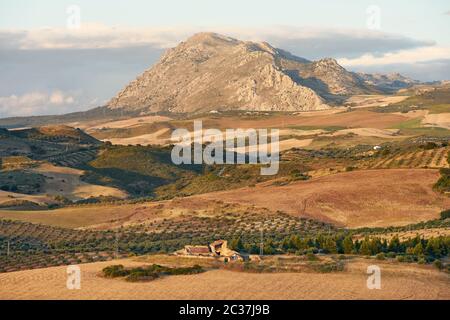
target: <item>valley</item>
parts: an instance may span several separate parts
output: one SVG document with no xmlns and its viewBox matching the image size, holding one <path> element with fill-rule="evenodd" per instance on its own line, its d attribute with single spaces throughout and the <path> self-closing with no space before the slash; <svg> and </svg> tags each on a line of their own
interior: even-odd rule
<svg viewBox="0 0 450 320">
<path fill-rule="evenodd" d="M 221 299 L 449 299 L 450 181 L 450 83 L 422 83 L 397 74 L 373 75 L 348 71 L 331 58 L 310 61 L 264 43 L 242 41 L 212 33 L 199 33 L 171 49 L 153 66 L 127 85 L 104 106 L 82 112 L 63 115 L 0 119 L 0 299 L 166 299 L 169 292 L 172 299 L 207 299 L 212 292 Z M 170 136 L 175 129 L 186 129 L 193 135 L 194 121 L 202 121 L 203 129 L 279 129 L 279 171 L 274 175 L 260 175 L 261 164 L 175 164 L 170 156 L 174 142 Z M 198 262 L 206 272 L 132 283 L 119 279 L 107 279 L 101 275 L 102 268 L 120 264 L 133 268 L 151 263 L 173 268 L 193 268 Z M 219 239 L 225 240 L 244 258 L 240 261 L 178 256 L 173 253 L 189 246 L 202 246 Z M 84 290 L 77 292 L 64 289 L 65 265 L 81 265 Z M 383 270 L 385 291 L 371 291 L 366 288 L 367 265 L 378 264 Z M 267 143 L 233 149 L 234 156 L 269 147 Z"/>
</svg>

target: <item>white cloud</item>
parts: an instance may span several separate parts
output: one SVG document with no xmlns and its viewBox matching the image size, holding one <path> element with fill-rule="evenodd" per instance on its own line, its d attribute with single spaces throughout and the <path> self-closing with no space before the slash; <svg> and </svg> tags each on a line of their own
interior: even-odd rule
<svg viewBox="0 0 450 320">
<path fill-rule="evenodd" d="M 61 113 L 70 111 L 70 107 L 75 103 L 75 98 L 72 96 L 62 92 L 62 91 L 57 90 L 50 93 L 46 93 L 37 91 L 28 93 L 21 95 L 15 95 L 0 97 L 0 117 L 23 116 Z"/>
<path fill-rule="evenodd" d="M 428 47 L 424 47 L 407 50 L 401 50 L 397 52 L 389 52 L 379 56 L 375 56 L 372 54 L 365 54 L 359 57 L 353 59 L 343 58 L 338 59 L 339 63 L 346 67 L 361 66 L 387 65 L 403 63 L 414 63 L 448 59 L 450 56 L 450 47 L 436 46 L 432 46 Z"/>
<path fill-rule="evenodd" d="M 259 41 L 266 41 L 281 48 L 293 50 L 297 54 L 307 57 L 312 53 L 340 53 L 357 54 L 363 51 L 376 53 L 402 49 L 433 45 L 433 41 L 416 40 L 399 35 L 364 29 L 336 29 L 275 26 L 255 28 L 220 26 L 210 27 L 202 27 L 184 26 L 135 28 L 122 26 L 118 27 L 110 27 L 102 24 L 90 23 L 85 23 L 78 29 L 56 28 L 46 28 L 26 30 L 0 30 L 0 47 L 11 49 L 31 50 L 42 49 L 88 49 L 121 48 L 141 46 L 151 46 L 155 48 L 167 48 L 176 46 L 179 42 L 198 32 L 215 32 L 224 34 L 244 40 Z"/>
<path fill-rule="evenodd" d="M 194 31 L 192 28 L 143 28 L 121 27 L 110 27 L 102 24 L 92 23 L 84 23 L 81 28 L 77 29 L 59 28 L 42 28 L 27 30 L 0 30 L 0 37 L 3 47 L 11 49 L 31 50 L 38 49 L 91 49 L 114 48 L 120 48 L 145 45 L 150 45 L 160 48 L 167 48 L 175 45 L 184 38 Z"/>
</svg>

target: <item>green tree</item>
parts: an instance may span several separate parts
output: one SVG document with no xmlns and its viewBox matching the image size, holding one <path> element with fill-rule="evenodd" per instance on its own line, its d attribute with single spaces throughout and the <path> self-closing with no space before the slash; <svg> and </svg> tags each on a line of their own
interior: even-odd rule
<svg viewBox="0 0 450 320">
<path fill-rule="evenodd" d="M 389 244 L 389 251 L 396 252 L 400 252 L 401 250 L 401 246 L 399 238 L 396 234 L 390 241 Z"/>
<path fill-rule="evenodd" d="M 424 254 L 424 250 L 423 246 L 421 242 L 420 242 L 414 247 L 413 252 L 413 254 L 417 256 L 422 256 Z"/>
<path fill-rule="evenodd" d="M 363 255 L 371 255 L 370 242 L 370 241 L 367 236 L 361 243 L 360 248 L 360 253 Z"/>
<path fill-rule="evenodd" d="M 230 248 L 237 251 L 240 251 L 244 249 L 244 246 L 240 237 L 237 237 L 232 240 L 230 244 Z"/>
<path fill-rule="evenodd" d="M 348 236 L 344 238 L 343 243 L 343 249 L 345 254 L 351 254 L 353 251 L 354 246 L 352 238 L 349 236 Z"/>
</svg>

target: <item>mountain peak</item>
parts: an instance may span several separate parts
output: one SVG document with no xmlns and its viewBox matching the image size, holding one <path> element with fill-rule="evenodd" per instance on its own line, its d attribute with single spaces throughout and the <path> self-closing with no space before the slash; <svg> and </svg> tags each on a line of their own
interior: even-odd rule
<svg viewBox="0 0 450 320">
<path fill-rule="evenodd" d="M 235 44 L 239 42 L 239 41 L 233 38 L 222 35 L 217 33 L 211 32 L 201 32 L 195 34 L 187 39 L 185 43 L 192 44 L 201 44 L 222 43 L 230 43 Z"/>
<path fill-rule="evenodd" d="M 167 111 L 180 113 L 201 112 L 213 110 L 297 111 L 309 111 L 329 108 L 326 101 L 336 95 L 344 95 L 367 92 L 367 88 L 356 75 L 347 71 L 337 63 L 336 59 L 328 58 L 313 62 L 293 55 L 288 52 L 274 47 L 266 42 L 242 41 L 212 32 L 204 32 L 195 34 L 174 48 L 168 50 L 158 63 L 145 72 L 121 91 L 108 104 L 109 108 L 123 108 L 145 112 Z"/>
</svg>

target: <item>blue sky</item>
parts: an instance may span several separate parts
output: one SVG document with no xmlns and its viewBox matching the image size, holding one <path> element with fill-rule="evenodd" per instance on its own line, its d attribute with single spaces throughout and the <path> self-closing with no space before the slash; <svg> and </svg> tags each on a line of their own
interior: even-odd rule
<svg viewBox="0 0 450 320">
<path fill-rule="evenodd" d="M 124 1 L 90 0 L 35 0 L 0 0 L 0 117 L 16 115 L 59 113 L 84 109 L 104 103 L 129 81 L 153 64 L 163 51 L 196 32 L 203 31 L 215 31 L 246 40 L 266 41 L 304 57 L 314 59 L 331 56 L 350 70 L 370 72 L 400 72 L 420 80 L 441 80 L 450 78 L 450 3 L 445 0 L 398 0 L 394 1 L 336 0 L 307 1 L 291 0 L 230 0 L 226 1 L 206 0 L 172 0 L 158 1 L 130 0 Z M 80 30 L 67 30 L 67 9 L 71 4 L 80 7 Z M 379 9 L 379 27 L 374 28 L 367 26 L 371 16 L 367 11 L 372 5 Z"/>
</svg>

